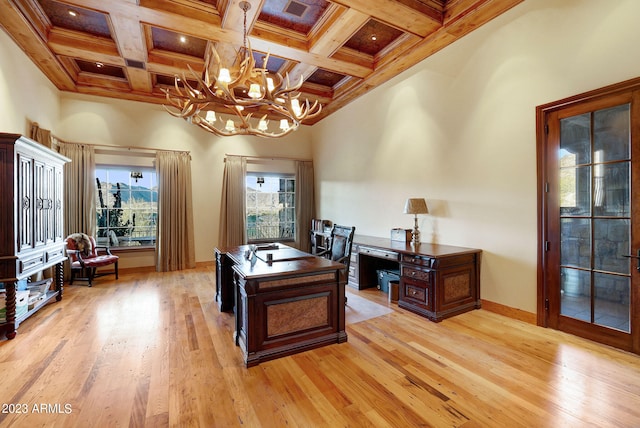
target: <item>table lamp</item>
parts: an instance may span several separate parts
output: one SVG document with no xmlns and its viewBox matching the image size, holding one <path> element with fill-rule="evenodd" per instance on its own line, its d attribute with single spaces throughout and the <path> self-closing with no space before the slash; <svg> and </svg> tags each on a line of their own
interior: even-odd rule
<svg viewBox="0 0 640 428">
<path fill-rule="evenodd" d="M 420 245 L 420 234 L 418 226 L 418 221 L 417 214 L 428 214 L 428 209 L 424 198 L 410 198 L 406 200 L 404 211 L 405 214 L 414 214 L 415 218 L 414 227 L 412 234 L 412 239 L 411 244 L 415 247 Z"/>
</svg>

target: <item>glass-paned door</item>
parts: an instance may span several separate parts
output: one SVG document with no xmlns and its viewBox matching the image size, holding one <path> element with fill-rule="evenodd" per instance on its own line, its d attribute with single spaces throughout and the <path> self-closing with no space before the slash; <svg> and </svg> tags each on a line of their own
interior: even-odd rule
<svg viewBox="0 0 640 428">
<path fill-rule="evenodd" d="M 640 222 L 633 217 L 640 212 L 640 199 L 634 198 L 634 187 L 640 187 L 640 168 L 635 166 L 640 157 L 640 146 L 634 142 L 640 132 L 640 85 L 632 90 L 621 91 L 590 99 L 577 97 L 575 102 L 562 102 L 544 115 L 545 129 L 541 190 L 543 203 L 541 213 L 541 294 L 539 322 L 543 325 L 634 352 L 640 353 L 640 273 L 638 269 L 640 242 Z"/>
<path fill-rule="evenodd" d="M 559 173 L 560 183 L 560 315 L 605 327 L 630 333 L 631 273 L 629 259 L 624 256 L 631 254 L 630 241 L 630 184 L 631 161 L 630 144 L 630 103 L 560 119 Z"/>
</svg>

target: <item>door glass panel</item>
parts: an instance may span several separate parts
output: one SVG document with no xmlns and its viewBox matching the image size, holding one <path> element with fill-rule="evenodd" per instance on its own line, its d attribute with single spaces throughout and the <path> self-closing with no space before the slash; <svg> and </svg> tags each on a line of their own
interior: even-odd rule
<svg viewBox="0 0 640 428">
<path fill-rule="evenodd" d="M 580 270 L 568 268 L 561 268 L 561 315 L 567 316 L 589 322 L 591 321 L 591 296 L 590 275 L 589 271 Z"/>
<path fill-rule="evenodd" d="M 570 153 L 575 157 L 574 165 L 588 164 L 591 163 L 591 113 L 586 113 L 581 115 L 566 118 L 561 120 L 561 132 L 560 151 L 561 159 L 564 153 Z"/>
<path fill-rule="evenodd" d="M 596 324 L 628 332 L 630 332 L 630 277 L 600 273 L 594 274 L 595 297 L 594 306 L 594 321 Z"/>
<path fill-rule="evenodd" d="M 586 219 L 565 218 L 561 220 L 561 265 L 566 266 L 578 267 L 587 269 L 591 269 L 591 219 Z"/>
<path fill-rule="evenodd" d="M 605 164 L 596 164 L 594 167 L 594 215 L 601 216 L 630 217 L 630 162 L 627 161 Z"/>
<path fill-rule="evenodd" d="M 570 163 L 575 161 L 573 154 L 566 152 L 560 162 L 568 165 L 565 167 L 561 167 L 560 174 L 560 182 L 561 214 L 575 216 L 589 216 L 591 212 L 591 166 L 579 166 L 581 167 L 570 166 Z"/>
<path fill-rule="evenodd" d="M 604 271 L 625 274 L 629 274 L 629 260 L 621 256 L 630 254 L 630 222 L 626 219 L 594 219 L 594 269 Z"/>
<path fill-rule="evenodd" d="M 627 103 L 616 107 L 595 111 L 593 115 L 594 129 L 594 153 L 603 153 L 601 162 L 605 162 L 619 160 L 626 160 L 630 158 L 630 107 Z"/>
</svg>

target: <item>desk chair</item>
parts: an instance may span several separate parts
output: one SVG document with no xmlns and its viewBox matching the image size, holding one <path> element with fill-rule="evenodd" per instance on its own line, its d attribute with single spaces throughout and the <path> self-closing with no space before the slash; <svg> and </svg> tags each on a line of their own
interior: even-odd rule
<svg viewBox="0 0 640 428">
<path fill-rule="evenodd" d="M 348 279 L 351 255 L 355 227 L 351 227 L 338 225 L 333 225 L 329 239 L 329 247 L 325 250 L 316 254 L 318 255 L 343 264 L 347 267 L 340 272 L 340 279 L 347 283 Z M 345 305 L 346 303 L 346 296 L 345 298 Z"/>
<path fill-rule="evenodd" d="M 66 239 L 67 251 L 71 270 L 70 285 L 75 279 L 87 281 L 90 288 L 94 278 L 105 275 L 115 273 L 115 278 L 118 279 L 118 263 L 119 257 L 111 253 L 109 247 L 103 246 L 97 246 L 94 237 L 81 233 L 70 234 Z M 114 264 L 114 270 L 112 271 L 98 273 L 97 268 L 109 265 Z M 76 277 L 77 273 L 81 276 Z M 103 252 L 101 255 L 98 251 Z"/>
</svg>

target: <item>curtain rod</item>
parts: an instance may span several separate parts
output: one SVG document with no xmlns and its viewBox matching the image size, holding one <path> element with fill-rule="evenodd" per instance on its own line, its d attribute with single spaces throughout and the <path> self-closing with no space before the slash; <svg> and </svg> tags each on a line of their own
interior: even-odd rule
<svg viewBox="0 0 640 428">
<path fill-rule="evenodd" d="M 96 147 L 103 147 L 120 150 L 145 150 L 157 152 L 160 151 L 165 151 L 185 153 L 190 154 L 190 151 L 186 150 L 182 150 L 164 149 L 145 147 L 139 146 L 122 146 L 105 144 L 89 143 L 77 143 L 69 142 L 62 140 L 58 139 L 58 141 L 62 143 L 66 143 L 84 145 Z"/>
<path fill-rule="evenodd" d="M 240 155 L 230 154 L 226 153 L 225 157 L 231 156 L 238 157 L 243 157 L 247 159 L 254 160 L 279 160 L 300 161 L 310 162 L 313 160 L 311 159 L 305 159 L 286 157 L 272 157 L 268 156 L 264 157 L 254 156 L 250 156 Z"/>
</svg>

